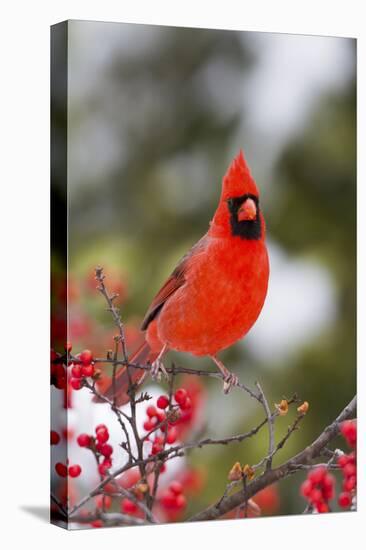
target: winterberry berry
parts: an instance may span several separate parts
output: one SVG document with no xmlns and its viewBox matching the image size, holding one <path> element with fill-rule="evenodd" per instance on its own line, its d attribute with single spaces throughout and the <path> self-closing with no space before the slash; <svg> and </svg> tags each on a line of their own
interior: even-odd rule
<svg viewBox="0 0 366 550">
<path fill-rule="evenodd" d="M 158 398 L 157 403 L 158 408 L 163 409 L 167 408 L 169 404 L 169 399 L 167 396 L 163 395 L 162 395 Z"/>
<path fill-rule="evenodd" d="M 108 441 L 109 437 L 109 433 L 107 429 L 105 428 L 100 428 L 96 433 L 96 439 L 97 439 L 99 443 L 105 443 Z"/>
<path fill-rule="evenodd" d="M 186 401 L 187 397 L 187 392 L 184 388 L 180 388 L 175 392 L 174 397 L 176 402 L 180 405 L 181 405 Z"/>
<path fill-rule="evenodd" d="M 341 492 L 338 498 L 338 503 L 340 507 L 344 508 L 348 508 L 351 506 L 352 500 L 351 494 L 347 492 Z"/>
<path fill-rule="evenodd" d="M 82 365 L 81 370 L 81 375 L 84 377 L 92 377 L 94 373 L 94 366 L 90 364 L 91 365 Z"/>
<path fill-rule="evenodd" d="M 100 449 L 101 454 L 107 458 L 108 458 L 112 455 L 113 451 L 113 447 L 111 445 L 107 444 L 103 444 L 101 450 Z"/>
<path fill-rule="evenodd" d="M 178 481 L 172 481 L 169 486 L 169 488 L 173 494 L 178 495 L 182 493 L 183 489 L 183 488 L 182 484 Z"/>
<path fill-rule="evenodd" d="M 147 407 L 146 412 L 147 416 L 150 418 L 155 417 L 157 413 L 156 407 L 152 405 L 151 405 Z"/>
<path fill-rule="evenodd" d="M 82 374 L 81 371 L 81 367 L 78 363 L 77 365 L 73 365 L 72 370 L 71 368 L 71 373 L 73 378 L 81 378 Z"/>
<path fill-rule="evenodd" d="M 167 434 L 166 441 L 169 444 L 173 444 L 177 439 L 177 429 L 174 427 L 170 427 Z"/>
<path fill-rule="evenodd" d="M 90 435 L 83 433 L 84 434 L 80 434 L 77 438 L 77 442 L 80 447 L 88 447 L 91 445 L 92 439 Z"/>
<path fill-rule="evenodd" d="M 75 478 L 79 476 L 80 475 L 82 470 L 80 466 L 81 465 L 76 464 L 69 467 L 68 472 L 70 476 L 71 477 Z"/>
<path fill-rule="evenodd" d="M 80 390 L 82 386 L 82 380 L 79 378 L 71 378 L 70 380 L 70 384 L 73 389 L 76 390 Z"/>
<path fill-rule="evenodd" d="M 137 512 L 138 508 L 135 502 L 127 498 L 124 498 L 121 504 L 121 509 L 122 513 L 129 514 L 134 514 Z"/>
<path fill-rule="evenodd" d="M 93 358 L 92 352 L 91 351 L 86 349 L 87 350 L 82 351 L 80 354 L 79 358 L 82 364 L 84 365 L 88 365 L 92 362 Z"/>
<path fill-rule="evenodd" d="M 55 466 L 55 470 L 58 475 L 62 477 L 66 477 L 68 472 L 67 467 L 65 464 L 60 463 L 56 463 Z"/>
<path fill-rule="evenodd" d="M 60 441 L 60 435 L 55 431 L 51 430 L 50 435 L 50 439 L 51 445 L 57 445 Z"/>
<path fill-rule="evenodd" d="M 187 396 L 186 400 L 181 404 L 180 405 L 181 410 L 182 410 L 186 411 L 191 409 L 192 405 L 191 399 Z"/>
</svg>

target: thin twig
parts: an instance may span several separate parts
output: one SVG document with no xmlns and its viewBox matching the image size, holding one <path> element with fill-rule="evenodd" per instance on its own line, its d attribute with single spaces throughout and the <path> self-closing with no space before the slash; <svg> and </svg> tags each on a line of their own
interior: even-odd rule
<svg viewBox="0 0 366 550">
<path fill-rule="evenodd" d="M 261 397 L 261 401 L 263 405 L 267 418 L 268 422 L 269 440 L 269 444 L 268 457 L 266 461 L 266 469 L 270 469 L 272 464 L 272 459 L 274 451 L 274 419 L 269 408 L 268 402 L 263 391 L 259 382 L 256 382 L 256 386 L 258 390 Z"/>
</svg>

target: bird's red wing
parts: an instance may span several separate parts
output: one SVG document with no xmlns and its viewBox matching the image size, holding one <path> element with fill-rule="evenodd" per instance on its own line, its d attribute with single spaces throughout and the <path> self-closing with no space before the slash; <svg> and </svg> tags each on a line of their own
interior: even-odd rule
<svg viewBox="0 0 366 550">
<path fill-rule="evenodd" d="M 141 330 L 146 330 L 151 321 L 156 317 L 169 297 L 177 291 L 186 282 L 186 277 L 185 277 L 189 263 L 192 257 L 204 247 L 206 236 L 205 236 L 195 245 L 191 249 L 181 260 L 171 275 L 167 280 L 155 297 L 147 311 L 141 326 Z"/>
</svg>

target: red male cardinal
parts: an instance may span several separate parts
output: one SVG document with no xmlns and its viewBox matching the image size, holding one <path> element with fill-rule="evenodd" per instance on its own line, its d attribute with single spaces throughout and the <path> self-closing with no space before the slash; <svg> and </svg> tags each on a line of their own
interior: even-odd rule
<svg viewBox="0 0 366 550">
<path fill-rule="evenodd" d="M 150 363 L 153 376 L 165 371 L 162 361 L 163 355 L 170 349 L 187 352 L 197 356 L 210 356 L 223 375 L 225 392 L 238 383 L 237 377 L 226 368 L 217 356 L 220 351 L 232 345 L 246 334 L 258 318 L 266 297 L 269 274 L 269 262 L 265 239 L 265 224 L 259 203 L 259 191 L 246 163 L 241 150 L 232 163 L 223 179 L 220 201 L 207 232 L 182 259 L 153 300 L 142 323 L 142 329 L 145 333 L 145 342 L 128 361 L 132 363 L 145 364 Z M 128 382 L 126 366 L 118 371 L 113 386 L 111 381 L 103 394 L 120 406 L 130 401 L 127 394 Z M 147 371 L 131 368 L 131 377 L 136 384 L 141 382 Z"/>
</svg>

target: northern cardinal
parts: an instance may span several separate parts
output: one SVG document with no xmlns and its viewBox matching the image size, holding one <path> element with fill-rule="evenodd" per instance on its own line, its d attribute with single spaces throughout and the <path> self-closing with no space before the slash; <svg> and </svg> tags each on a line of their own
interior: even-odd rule
<svg viewBox="0 0 366 550">
<path fill-rule="evenodd" d="M 238 378 L 226 368 L 216 355 L 221 351 L 232 345 L 249 331 L 259 316 L 266 297 L 269 274 L 269 262 L 265 239 L 265 224 L 259 203 L 259 191 L 246 163 L 241 150 L 231 164 L 223 179 L 221 196 L 217 209 L 206 233 L 181 260 L 153 300 L 146 314 L 141 327 L 145 334 L 145 343 L 129 358 L 129 362 L 139 364 L 150 364 L 153 377 L 161 371 L 165 372 L 161 357 L 170 349 L 190 353 L 194 355 L 211 357 L 223 375 L 225 392 L 238 383 Z M 120 406 L 128 402 L 128 376 L 125 366 L 116 373 L 114 386 L 110 380 L 103 394 Z M 129 368 L 132 382 L 141 383 L 147 370 Z"/>
</svg>

